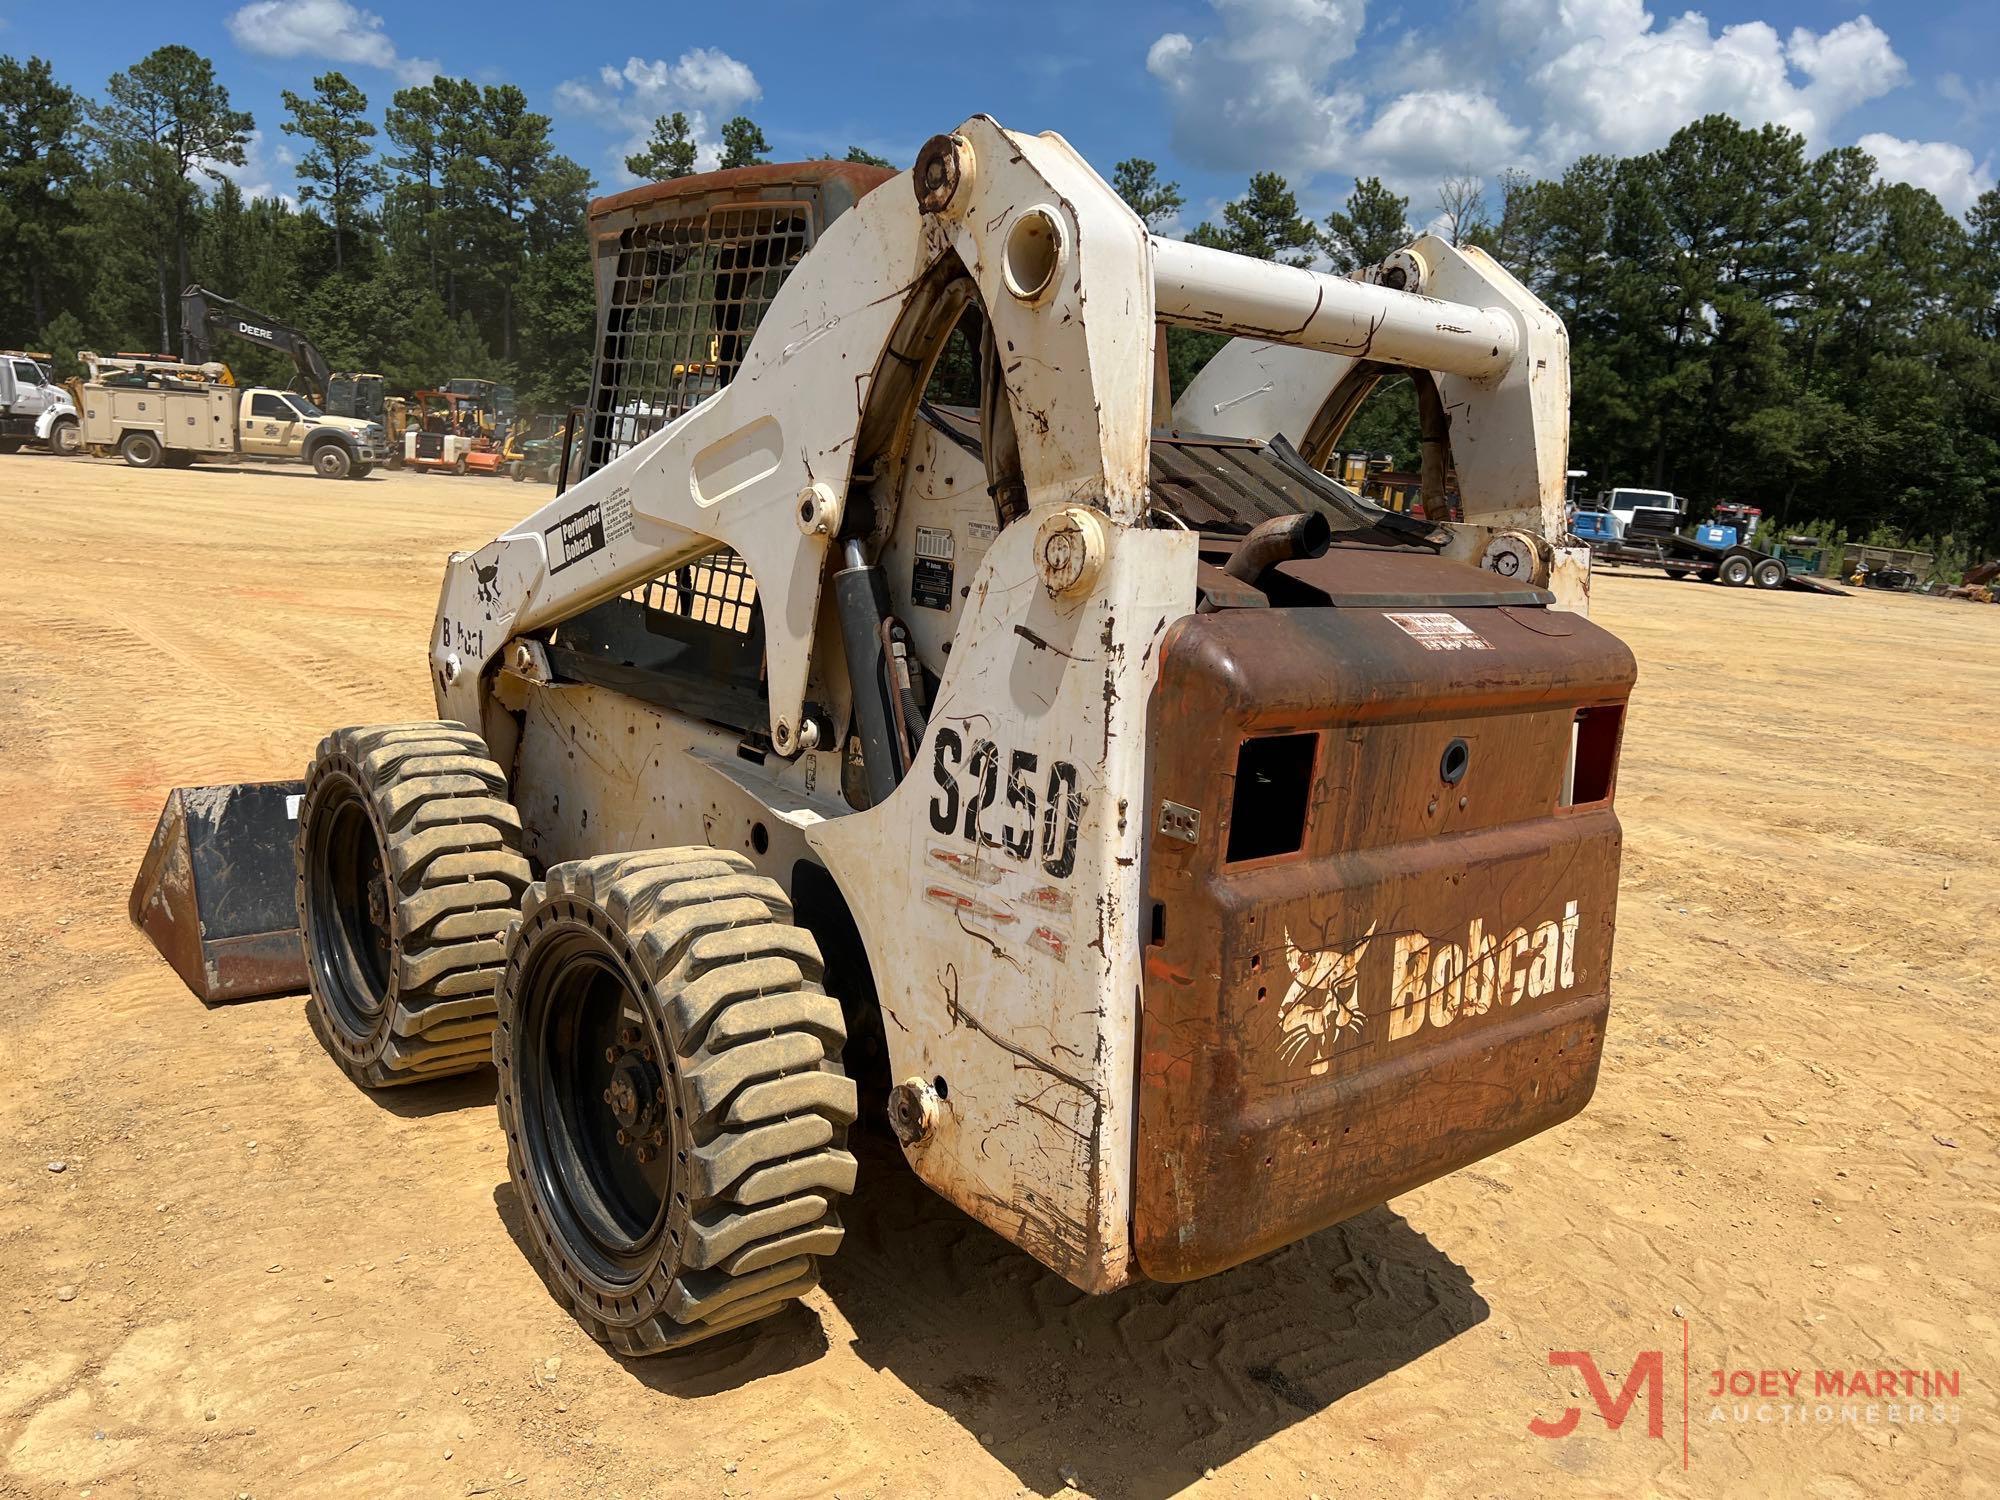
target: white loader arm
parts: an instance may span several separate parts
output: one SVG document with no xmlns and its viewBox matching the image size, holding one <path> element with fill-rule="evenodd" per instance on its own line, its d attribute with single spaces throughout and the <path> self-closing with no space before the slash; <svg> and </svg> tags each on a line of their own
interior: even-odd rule
<svg viewBox="0 0 2000 1500">
<path fill-rule="evenodd" d="M 1559 318 L 1485 252 L 1426 235 L 1367 271 L 1368 281 L 1336 280 L 1285 267 L 1266 265 L 1233 330 L 1242 335 L 1208 361 L 1173 406 L 1174 425 L 1185 431 L 1258 440 L 1283 434 L 1315 464 L 1322 464 L 1386 366 L 1429 372 L 1438 402 L 1424 442 L 1434 446 L 1435 482 L 1442 484 L 1447 447 L 1464 515 L 1446 554 L 1511 572 L 1525 557 L 1520 538 L 1533 543 L 1535 579 L 1556 591 L 1558 606 L 1583 612 L 1587 605 L 1588 549 L 1565 547 L 1570 382 L 1567 333 Z M 1168 277 L 1190 258 L 1220 253 L 1160 240 L 1159 303 L 1163 319 L 1177 321 Z M 1332 333 L 1310 348 L 1291 331 L 1303 323 Z"/>
<path fill-rule="evenodd" d="M 1007 383 L 1030 506 L 1061 498 L 1128 521 L 1144 513 L 1150 426 L 1145 402 L 1096 400 L 1099 388 L 1148 390 L 1152 313 L 1146 235 L 1136 219 L 1060 138 L 1013 135 L 982 115 L 960 127 L 968 170 L 944 214 L 924 214 L 908 173 L 879 187 L 834 223 L 790 276 L 763 318 L 738 376 L 722 391 L 575 486 L 479 552 L 453 556 L 445 581 L 430 653 L 441 714 L 479 724 L 479 677 L 510 637 L 556 623 L 693 558 L 726 546 L 744 557 L 765 612 L 771 741 L 782 755 L 796 751 L 827 548 L 841 527 L 856 437 L 899 318 L 923 277 L 954 252 L 971 272 L 1010 366 L 1032 365 L 1037 378 Z"/>
<path fill-rule="evenodd" d="M 1061 137 L 1018 135 L 979 115 L 956 131 L 949 186 L 927 214 L 911 173 L 883 184 L 832 225 L 778 292 L 732 384 L 474 553 L 454 555 L 445 579 L 430 655 L 441 714 L 478 724 L 480 678 L 511 636 L 546 627 L 722 546 L 741 554 L 764 603 L 771 743 L 784 755 L 797 751 L 828 548 L 841 529 L 856 440 L 901 314 L 938 261 L 955 253 L 970 271 L 1005 360 L 1008 396 L 1031 510 L 1059 499 L 1129 524 L 1146 510 L 1154 317 L 1261 341 L 1239 346 L 1252 360 L 1219 359 L 1191 386 L 1179 405 L 1191 430 L 1304 440 L 1312 419 L 1363 359 L 1440 371 L 1462 485 L 1484 523 L 1560 538 L 1569 390 L 1566 337 L 1560 321 L 1487 258 L 1426 238 L 1411 249 L 1425 261 L 1426 297 L 1153 237 Z"/>
</svg>

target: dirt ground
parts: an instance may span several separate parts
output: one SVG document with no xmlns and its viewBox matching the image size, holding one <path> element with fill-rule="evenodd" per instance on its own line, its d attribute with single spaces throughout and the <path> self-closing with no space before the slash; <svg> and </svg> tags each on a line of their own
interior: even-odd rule
<svg viewBox="0 0 2000 1500">
<path fill-rule="evenodd" d="M 888 1148 L 867 1144 L 847 1242 L 805 1308 L 674 1361 L 624 1362 L 592 1344 L 555 1305 L 523 1253 L 486 1075 L 376 1100 L 352 1088 L 312 1041 L 297 997 L 204 1010 L 125 919 L 126 894 L 165 791 L 174 784 L 296 775 L 328 726 L 430 715 L 423 651 L 445 551 L 485 540 L 548 491 L 475 478 L 387 476 L 336 486 L 287 469 L 137 473 L 111 463 L 20 455 L 0 468 L 0 1288 L 0 1493 L 40 1496 L 867 1496 L 1104 1495 L 1986 1495 L 2000 1482 L 1995 973 L 2000 972 L 1999 609 L 1903 597 L 1813 598 L 1601 575 L 1595 612 L 1640 658 L 1619 794 L 1627 838 L 1610 1037 L 1596 1100 L 1577 1121 L 1294 1247 L 1209 1281 L 1087 1299 L 915 1185 Z M 1790 1373 L 1905 1370 L 1957 1372 L 1958 1394 L 1822 1417 L 1783 1398 L 1706 1400 L 1719 1370 Z M 1613 1393 L 1660 1362 L 1618 1430 L 1555 1351 L 1589 1351 Z M 1571 1437 L 1528 1429 L 1580 1408 Z M 1660 1436 L 1649 1435 L 1648 1389 L 1662 1392 Z"/>
</svg>

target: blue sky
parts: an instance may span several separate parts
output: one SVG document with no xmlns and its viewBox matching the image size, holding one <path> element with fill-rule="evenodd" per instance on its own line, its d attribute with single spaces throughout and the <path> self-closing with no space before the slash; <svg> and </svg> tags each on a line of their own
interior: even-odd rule
<svg viewBox="0 0 2000 1500">
<path fill-rule="evenodd" d="M 1213 214 L 1256 166 L 1285 170 L 1315 216 L 1335 204 L 1355 174 L 1378 173 L 1412 196 L 1412 218 L 1426 218 L 1441 176 L 1516 168 L 1553 173 L 1583 150 L 1649 150 L 1688 119 L 1713 110 L 1802 129 L 1816 147 L 1863 143 L 1893 176 L 1923 184 L 1961 212 L 2000 168 L 2000 26 L 1992 0 L 1890 8 L 1777 0 L 1685 10 L 1618 0 L 1186 0 L 1157 5 L 919 0 L 849 6 L 782 0 L 727 6 L 552 7 L 508 1 L 369 9 L 355 0 L 225 0 L 204 7 L 100 0 L 84 10 L 0 0 L 0 52 L 46 55 L 66 83 L 95 94 L 111 72 L 170 40 L 203 50 L 261 129 L 243 185 L 271 193 L 293 191 L 279 92 L 338 66 L 381 106 L 394 89 L 432 69 L 520 85 L 606 192 L 626 184 L 617 159 L 655 113 L 680 107 L 696 117 L 707 140 L 737 111 L 759 120 L 781 159 L 863 145 L 906 163 L 925 137 L 981 110 L 1020 130 L 1060 130 L 1104 172 L 1125 155 L 1151 156 L 1188 194 L 1187 222 Z"/>
</svg>

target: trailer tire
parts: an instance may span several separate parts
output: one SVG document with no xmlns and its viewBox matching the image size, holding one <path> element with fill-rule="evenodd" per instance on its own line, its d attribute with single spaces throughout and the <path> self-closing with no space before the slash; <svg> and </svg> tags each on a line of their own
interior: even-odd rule
<svg viewBox="0 0 2000 1500">
<path fill-rule="evenodd" d="M 1727 586 L 1738 587 L 1751 583 L 1753 573 L 1751 560 L 1741 555 L 1732 555 L 1724 558 L 1717 568 L 1717 581 Z"/>
<path fill-rule="evenodd" d="M 353 466 L 352 456 L 343 443 L 336 440 L 322 441 L 305 456 L 319 477 L 336 480 L 347 478 Z"/>
<path fill-rule="evenodd" d="M 331 1056 L 355 1082 L 372 1089 L 469 1072 L 488 1062 L 506 930 L 532 874 L 519 850 L 520 820 L 507 798 L 506 778 L 478 736 L 457 723 L 434 722 L 343 728 L 323 739 L 307 772 L 295 848 L 296 900 L 308 971 L 310 1025 Z"/>
<path fill-rule="evenodd" d="M 157 437 L 150 432 L 136 431 L 126 433 L 119 442 L 118 451 L 125 463 L 135 468 L 148 469 L 160 467 L 165 459 L 165 450 Z"/>
<path fill-rule="evenodd" d="M 1779 589 L 1784 587 L 1789 575 L 1785 564 L 1777 558 L 1765 558 L 1754 565 L 1752 574 L 1754 586 L 1761 589 Z"/>
<path fill-rule="evenodd" d="M 493 1049 L 511 1178 L 524 1210 L 527 1241 L 552 1291 L 593 1337 L 628 1357 L 666 1353 L 781 1311 L 818 1282 L 818 1258 L 834 1252 L 844 1234 L 835 1206 L 853 1187 L 857 1163 L 844 1147 L 857 1096 L 838 1059 L 846 1035 L 839 1002 L 822 991 L 823 962 L 813 935 L 796 925 L 783 890 L 735 852 L 698 847 L 609 856 L 556 866 L 526 894 L 518 924 L 510 930 Z"/>
<path fill-rule="evenodd" d="M 1671 580 L 1680 581 L 1685 580 L 1689 575 L 1691 571 L 1687 566 L 1676 564 L 1665 564 L 1662 569 Z"/>
</svg>

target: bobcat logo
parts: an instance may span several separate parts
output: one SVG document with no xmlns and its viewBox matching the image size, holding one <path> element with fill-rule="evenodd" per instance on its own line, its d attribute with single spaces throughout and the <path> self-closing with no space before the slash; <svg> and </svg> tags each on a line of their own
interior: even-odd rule
<svg viewBox="0 0 2000 1500">
<path fill-rule="evenodd" d="M 1372 922 L 1359 941 L 1347 949 L 1301 950 L 1286 932 L 1285 957 L 1293 980 L 1279 1004 L 1280 1055 L 1288 1065 L 1310 1055 L 1310 1074 L 1319 1075 L 1327 1072 L 1333 1047 L 1346 1030 L 1360 1031 L 1364 1021 L 1358 997 L 1359 970 L 1376 928 Z"/>
</svg>

